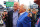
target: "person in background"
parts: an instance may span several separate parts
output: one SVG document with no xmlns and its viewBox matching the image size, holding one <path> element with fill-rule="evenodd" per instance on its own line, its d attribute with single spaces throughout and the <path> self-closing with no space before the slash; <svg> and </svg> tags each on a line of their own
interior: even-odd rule
<svg viewBox="0 0 40 27">
<path fill-rule="evenodd" d="M 4 12 L 2 13 L 2 19 L 3 19 L 4 23 L 6 23 L 4 25 L 7 26 L 8 23 L 7 23 L 7 19 L 8 19 L 8 13 L 7 13 L 7 10 L 4 10 Z M 3 17 L 3 16 L 5 16 Z M 4 18 L 5 17 L 5 18 Z"/>
<path fill-rule="evenodd" d="M 24 9 L 24 5 L 19 6 L 23 8 L 20 8 L 19 13 L 21 13 L 19 18 L 17 22 L 17 27 L 31 27 L 31 18 L 29 17 L 29 13 L 27 13 L 25 7 Z"/>
<path fill-rule="evenodd" d="M 8 23 L 6 27 L 17 27 L 17 22 L 19 15 L 19 9 L 18 11 L 19 7 L 19 3 L 18 2 L 14 2 L 13 10 L 12 10 L 8 12 L 8 16 L 7 23 Z M 3 20 L 5 18 L 3 15 Z"/>
<path fill-rule="evenodd" d="M 38 20 L 37 24 L 38 22 L 38 27 L 40 27 L 40 15 Z"/>
<path fill-rule="evenodd" d="M 31 27 L 35 27 L 35 23 L 37 22 L 37 13 L 35 9 L 33 9 L 32 12 L 31 23 Z"/>
</svg>

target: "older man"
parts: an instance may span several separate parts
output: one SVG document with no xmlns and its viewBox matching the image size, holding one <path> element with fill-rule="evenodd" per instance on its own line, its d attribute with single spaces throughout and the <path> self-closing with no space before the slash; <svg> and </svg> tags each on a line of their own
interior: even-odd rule
<svg viewBox="0 0 40 27">
<path fill-rule="evenodd" d="M 19 12 L 20 14 L 20 16 L 17 22 L 17 27 L 31 27 L 31 20 L 28 13 L 27 14 L 26 10 L 23 5 L 19 6 L 21 7 Z"/>
<path fill-rule="evenodd" d="M 19 14 L 18 11 L 19 13 L 18 9 L 19 7 L 19 3 L 18 2 L 14 2 L 14 5 L 13 10 L 9 11 L 8 14 L 7 23 L 6 27 L 17 27 L 17 22 Z M 3 18 L 5 18 L 4 16 Z"/>
</svg>

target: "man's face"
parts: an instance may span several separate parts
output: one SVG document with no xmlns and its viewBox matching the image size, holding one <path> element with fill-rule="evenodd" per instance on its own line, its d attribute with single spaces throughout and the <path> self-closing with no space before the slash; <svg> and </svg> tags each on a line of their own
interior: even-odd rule
<svg viewBox="0 0 40 27">
<path fill-rule="evenodd" d="M 36 14 L 36 11 L 32 11 L 33 14 Z"/>
<path fill-rule="evenodd" d="M 4 12 L 4 14 L 7 14 L 7 12 Z"/>
<path fill-rule="evenodd" d="M 14 2 L 14 7 L 12 8 L 17 9 L 19 8 L 17 7 L 19 7 L 17 2 Z"/>
<path fill-rule="evenodd" d="M 22 4 L 19 8 L 19 13 L 21 13 L 25 11 L 25 9 L 24 9 Z"/>
</svg>

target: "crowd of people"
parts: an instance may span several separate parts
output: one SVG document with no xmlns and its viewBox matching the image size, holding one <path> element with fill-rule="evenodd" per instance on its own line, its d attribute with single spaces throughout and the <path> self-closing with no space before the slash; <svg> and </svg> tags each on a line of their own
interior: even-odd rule
<svg viewBox="0 0 40 27">
<path fill-rule="evenodd" d="M 37 12 L 39 12 L 35 10 L 37 9 L 28 9 L 28 11 L 25 10 L 27 10 L 24 6 L 26 5 L 21 4 L 20 6 L 18 2 L 14 2 L 13 10 L 12 10 L 8 12 L 5 10 L 4 11 L 2 15 L 2 18 L 5 23 L 6 27 L 35 27 L 35 24 L 39 18 L 37 16 Z"/>
</svg>

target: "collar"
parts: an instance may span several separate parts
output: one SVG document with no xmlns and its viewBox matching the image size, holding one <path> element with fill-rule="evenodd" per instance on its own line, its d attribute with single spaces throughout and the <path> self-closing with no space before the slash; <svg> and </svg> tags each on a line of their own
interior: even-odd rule
<svg viewBox="0 0 40 27">
<path fill-rule="evenodd" d="M 20 9 L 16 10 L 19 11 L 19 10 Z M 13 11 L 14 13 L 14 8 Z"/>
<path fill-rule="evenodd" d="M 25 13 L 25 12 L 21 13 L 19 14 L 21 15 Z"/>
</svg>

